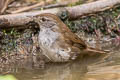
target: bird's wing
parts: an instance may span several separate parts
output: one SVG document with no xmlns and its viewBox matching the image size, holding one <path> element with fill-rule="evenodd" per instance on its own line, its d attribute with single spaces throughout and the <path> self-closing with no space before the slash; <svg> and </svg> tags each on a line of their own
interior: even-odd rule
<svg viewBox="0 0 120 80">
<path fill-rule="evenodd" d="M 61 32 L 64 36 L 65 39 L 67 39 L 67 41 L 73 43 L 73 45 L 76 44 L 84 47 L 88 47 L 87 46 L 83 40 L 76 35 L 64 24 L 62 26 L 64 27 L 61 27 Z"/>
<path fill-rule="evenodd" d="M 71 42 L 72 40 L 73 45 L 76 45 L 74 44 L 81 46 L 86 47 L 86 45 L 84 41 L 76 35 L 73 33 L 71 32 L 67 33 L 66 31 L 65 35 Z"/>
</svg>

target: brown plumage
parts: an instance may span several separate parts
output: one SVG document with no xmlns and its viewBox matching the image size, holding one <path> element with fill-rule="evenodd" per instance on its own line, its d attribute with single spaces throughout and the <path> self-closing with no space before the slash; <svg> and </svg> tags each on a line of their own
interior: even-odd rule
<svg viewBox="0 0 120 80">
<path fill-rule="evenodd" d="M 65 62 L 76 59 L 78 57 L 81 55 L 87 54 L 89 55 L 104 54 L 107 52 L 93 48 L 87 46 L 83 40 L 73 33 L 71 31 L 57 16 L 49 13 L 44 13 L 46 14 L 41 14 L 35 17 L 34 20 L 39 26 L 40 27 L 39 38 L 38 36 L 39 45 L 42 50 L 44 55 L 53 62 Z"/>
</svg>

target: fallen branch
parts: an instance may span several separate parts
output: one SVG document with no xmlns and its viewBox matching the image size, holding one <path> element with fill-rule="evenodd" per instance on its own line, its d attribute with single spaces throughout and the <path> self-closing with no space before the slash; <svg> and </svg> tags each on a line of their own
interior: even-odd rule
<svg viewBox="0 0 120 80">
<path fill-rule="evenodd" d="M 109 9 L 118 4 L 120 4 L 120 0 L 101 0 L 99 1 L 93 2 L 86 4 L 81 5 L 72 7 L 68 7 L 66 8 L 68 11 L 70 15 L 68 16 L 72 19 L 74 19 L 78 18 L 83 15 L 96 12 L 103 11 L 107 9 Z"/>
<path fill-rule="evenodd" d="M 61 11 L 61 9 L 55 8 L 53 9 L 51 9 L 39 11 L 29 12 L 16 14 L 2 15 L 0 17 L 0 28 L 7 28 L 11 27 L 16 26 L 24 25 L 31 21 L 32 21 L 32 17 L 36 15 L 38 15 L 44 13 L 49 13 L 56 14 Z"/>
<path fill-rule="evenodd" d="M 58 15 L 61 15 L 61 13 L 67 13 L 67 11 L 69 15 L 67 16 L 71 19 L 75 19 L 78 18 L 83 15 L 85 15 L 91 13 L 102 11 L 110 8 L 118 4 L 120 4 L 120 0 L 102 0 L 94 2 L 81 5 L 72 7 L 59 8 L 55 8 L 41 11 L 27 12 L 23 13 L 15 14 L 4 15 L 0 16 L 0 27 L 3 28 L 11 26 L 15 26 L 24 25 L 31 21 L 32 21 L 32 17 L 38 15 L 42 13 L 50 13 Z"/>
</svg>

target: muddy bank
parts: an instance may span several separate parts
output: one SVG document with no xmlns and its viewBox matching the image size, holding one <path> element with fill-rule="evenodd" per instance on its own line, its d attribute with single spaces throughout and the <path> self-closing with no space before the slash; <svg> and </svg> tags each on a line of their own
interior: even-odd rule
<svg viewBox="0 0 120 80">
<path fill-rule="evenodd" d="M 16 30 L 16 35 L 14 30 L 12 35 L 11 31 L 10 33 L 4 33 L 3 31 L 3 37 L 2 35 L 3 39 L 0 41 L 1 43 L 1 51 L 0 58 L 1 56 L 0 61 L 1 65 L 0 66 L 1 70 L 3 68 L 10 68 L 8 67 L 13 68 L 17 67 L 22 68 L 27 68 L 31 67 L 29 68 L 36 67 L 36 68 L 43 67 L 44 65 L 44 61 L 47 61 L 43 59 L 45 58 L 44 57 L 41 53 L 41 51 L 38 45 L 37 34 L 33 34 L 35 33 L 34 30 L 35 29 L 28 29 L 24 30 L 17 32 Z"/>
</svg>

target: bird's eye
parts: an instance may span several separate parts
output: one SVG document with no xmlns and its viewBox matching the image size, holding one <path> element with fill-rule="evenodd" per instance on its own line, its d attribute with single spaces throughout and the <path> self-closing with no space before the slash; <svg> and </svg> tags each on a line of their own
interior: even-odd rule
<svg viewBox="0 0 120 80">
<path fill-rule="evenodd" d="M 41 19 L 44 23 L 46 20 L 43 16 Z"/>
</svg>

